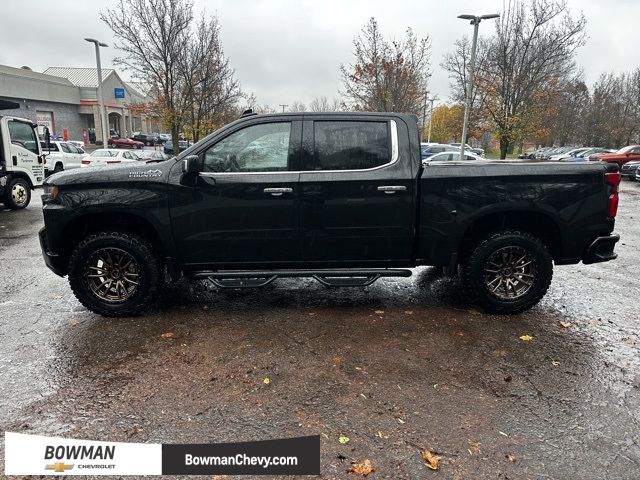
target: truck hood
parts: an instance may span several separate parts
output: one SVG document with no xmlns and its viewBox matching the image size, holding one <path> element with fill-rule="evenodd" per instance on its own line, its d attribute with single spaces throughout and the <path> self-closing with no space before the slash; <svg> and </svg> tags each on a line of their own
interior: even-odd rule
<svg viewBox="0 0 640 480">
<path fill-rule="evenodd" d="M 112 183 L 151 182 L 158 182 L 162 183 L 166 182 L 170 169 L 175 163 L 174 158 L 160 162 L 127 162 L 115 165 L 78 168 L 71 170 L 66 170 L 50 176 L 45 180 L 44 184 L 61 186 L 68 185 L 83 185 Z"/>
</svg>

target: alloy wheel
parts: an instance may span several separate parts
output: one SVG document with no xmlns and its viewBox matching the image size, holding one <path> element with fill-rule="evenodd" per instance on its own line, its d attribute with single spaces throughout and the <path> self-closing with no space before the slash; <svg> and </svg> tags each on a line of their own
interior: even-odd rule
<svg viewBox="0 0 640 480">
<path fill-rule="evenodd" d="M 501 300 L 514 301 L 526 295 L 532 288 L 536 279 L 537 271 L 535 259 L 531 252 L 520 246 L 506 246 L 498 249 L 491 254 L 485 263 L 484 272 L 484 287 L 493 296 Z"/>
<path fill-rule="evenodd" d="M 94 295 L 102 301 L 113 304 L 125 302 L 135 295 L 138 290 L 140 282 L 140 268 L 134 257 L 124 250 L 112 247 L 107 247 L 95 251 L 88 259 L 84 273 L 86 284 Z"/>
</svg>

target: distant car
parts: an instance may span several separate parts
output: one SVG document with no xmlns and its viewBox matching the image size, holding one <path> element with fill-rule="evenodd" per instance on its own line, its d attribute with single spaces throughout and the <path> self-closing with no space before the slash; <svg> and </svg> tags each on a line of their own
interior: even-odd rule
<svg viewBox="0 0 640 480">
<path fill-rule="evenodd" d="M 421 159 L 424 160 L 438 153 L 447 152 L 453 152 L 458 151 L 459 153 L 459 148 L 451 145 L 446 144 L 430 143 L 421 143 Z"/>
<path fill-rule="evenodd" d="M 154 146 L 157 142 L 157 137 L 151 134 L 147 134 L 139 133 L 141 134 L 134 135 L 131 139 L 135 141 L 141 142 L 146 146 Z"/>
<path fill-rule="evenodd" d="M 67 142 L 55 141 L 51 141 L 50 143 L 40 142 L 42 150 L 45 155 L 45 163 L 44 161 L 45 174 L 57 173 L 62 171 L 81 167 L 81 162 L 84 152 L 80 152 L 73 144 Z"/>
<path fill-rule="evenodd" d="M 144 148 L 144 143 L 142 142 L 124 138 L 115 137 L 111 137 L 108 141 L 108 146 L 111 147 L 123 148 L 140 149 Z"/>
<path fill-rule="evenodd" d="M 626 163 L 631 161 L 640 160 L 640 145 L 629 145 L 631 146 L 624 147 L 614 153 L 601 153 L 593 155 L 588 158 L 591 160 L 602 161 L 609 163 L 617 163 L 621 167 Z"/>
<path fill-rule="evenodd" d="M 135 162 L 140 160 L 137 154 L 126 150 L 110 149 L 99 149 L 92 152 L 90 156 L 85 156 L 82 160 L 82 167 L 97 166 L 103 166 L 129 162 Z"/>
<path fill-rule="evenodd" d="M 636 180 L 636 176 L 640 165 L 640 159 L 635 161 L 631 161 L 626 163 L 621 167 L 620 172 L 623 177 L 626 177 L 631 180 Z"/>
<path fill-rule="evenodd" d="M 465 144 L 465 151 L 469 151 L 477 155 L 481 156 L 485 153 L 484 149 L 477 147 L 473 147 L 467 144 Z M 450 143 L 450 145 L 456 147 L 460 149 L 462 144 L 460 143 Z"/>
<path fill-rule="evenodd" d="M 167 155 L 161 151 L 157 150 L 142 150 L 134 154 L 139 157 L 139 159 L 144 161 L 159 160 L 164 160 L 168 158 L 168 155 Z"/>
<path fill-rule="evenodd" d="M 460 152 L 449 151 L 435 154 L 423 160 L 424 163 L 443 162 L 455 162 L 460 160 Z M 478 160 L 482 161 L 486 161 L 487 159 L 478 155 L 471 153 L 465 152 L 465 161 L 474 161 Z"/>
<path fill-rule="evenodd" d="M 562 153 L 551 155 L 549 158 L 550 161 L 559 161 L 563 159 L 571 157 L 575 157 L 590 149 L 587 147 L 580 147 L 578 148 L 574 148 L 569 150 Z"/>
<path fill-rule="evenodd" d="M 164 153 L 168 155 L 174 155 L 173 148 L 173 144 L 171 140 L 168 140 L 164 145 Z M 179 148 L 181 152 L 193 144 L 192 143 L 187 141 L 181 140 L 179 142 Z"/>
</svg>

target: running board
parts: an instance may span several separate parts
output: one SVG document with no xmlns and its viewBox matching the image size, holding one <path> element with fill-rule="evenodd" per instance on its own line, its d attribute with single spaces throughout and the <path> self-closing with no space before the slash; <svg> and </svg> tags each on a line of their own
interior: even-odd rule
<svg viewBox="0 0 640 480">
<path fill-rule="evenodd" d="M 230 270 L 226 271 L 205 271 L 195 272 L 188 276 L 195 279 L 207 279 L 220 288 L 253 288 L 266 286 L 277 278 L 294 278 L 309 277 L 314 279 L 326 286 L 341 287 L 362 287 L 370 285 L 382 277 L 410 277 L 413 273 L 407 269 L 322 269 L 320 270 L 289 270 L 249 271 Z"/>
</svg>

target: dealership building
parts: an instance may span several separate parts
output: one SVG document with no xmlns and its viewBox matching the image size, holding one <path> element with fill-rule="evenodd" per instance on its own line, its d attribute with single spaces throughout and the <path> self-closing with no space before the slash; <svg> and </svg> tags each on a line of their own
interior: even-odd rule
<svg viewBox="0 0 640 480">
<path fill-rule="evenodd" d="M 50 67 L 40 74 L 25 67 L 17 68 L 0 65 L 0 98 L 18 103 L 20 108 L 3 111 L 8 115 L 29 118 L 39 125 L 41 133 L 46 125 L 52 134 L 71 140 L 83 140 L 88 143 L 102 142 L 102 126 L 98 103 L 98 77 L 96 68 Z M 127 137 L 136 132 L 148 133 L 161 131 L 158 119 L 142 113 L 135 106 L 148 102 L 147 96 L 131 83 L 123 81 L 114 69 L 102 69 L 104 103 L 108 114 L 108 121 L 111 134 Z"/>
</svg>

